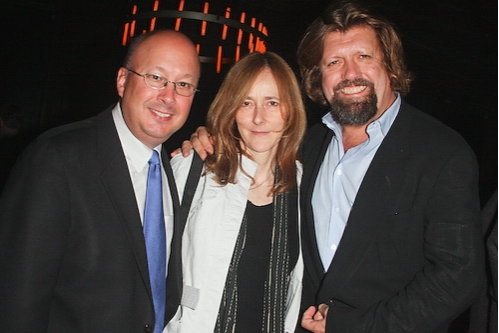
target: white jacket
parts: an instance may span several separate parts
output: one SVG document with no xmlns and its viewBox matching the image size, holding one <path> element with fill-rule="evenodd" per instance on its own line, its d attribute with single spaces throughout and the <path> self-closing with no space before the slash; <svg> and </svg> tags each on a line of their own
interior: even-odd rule
<svg viewBox="0 0 499 333">
<path fill-rule="evenodd" d="M 182 300 L 177 312 L 163 332 L 212 333 L 215 327 L 220 304 L 228 270 L 245 211 L 251 179 L 238 171 L 237 178 L 237 183 L 220 186 L 213 178 L 212 174 L 201 177 L 191 206 L 188 219 L 183 236 L 182 254 L 184 282 Z M 298 260 L 292 272 L 286 305 L 285 332 L 294 332 L 298 320 L 302 288 L 303 262 L 300 245 Z M 179 154 L 174 157 L 171 162 L 181 199 L 192 160 L 193 153 L 185 159 Z M 256 163 L 243 156 L 242 161 L 243 168 L 248 174 L 253 175 L 257 168 Z M 302 169 L 301 164 L 297 162 L 298 183 L 301 179 Z"/>
</svg>

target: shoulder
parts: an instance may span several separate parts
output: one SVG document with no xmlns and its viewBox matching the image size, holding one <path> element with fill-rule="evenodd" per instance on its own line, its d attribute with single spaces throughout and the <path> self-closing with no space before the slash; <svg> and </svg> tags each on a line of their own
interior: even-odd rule
<svg viewBox="0 0 499 333">
<path fill-rule="evenodd" d="M 315 156 L 324 150 L 329 144 L 334 134 L 334 132 L 321 122 L 320 122 L 307 129 L 301 148 L 301 153 L 300 151 L 302 161 L 308 161 Z"/>
<path fill-rule="evenodd" d="M 49 151 L 58 151 L 59 153 L 80 152 L 85 151 L 84 147 L 95 146 L 90 144 L 95 136 L 95 117 L 49 129 L 37 137 L 27 148 L 23 154 L 34 154 L 39 153 L 43 154 Z"/>
<path fill-rule="evenodd" d="M 82 167 L 82 164 L 94 163 L 96 154 L 100 146 L 106 146 L 106 151 L 112 154 L 119 152 L 121 148 L 118 135 L 111 116 L 110 112 L 105 111 L 99 115 L 75 122 L 53 128 L 46 131 L 37 137 L 22 153 L 19 160 L 31 166 L 38 165 L 35 169 L 39 169 L 41 165 L 57 165 L 61 160 L 69 167 Z"/>
<path fill-rule="evenodd" d="M 459 149 L 463 149 L 471 151 L 471 149 L 466 141 L 457 131 L 446 125 L 432 116 L 415 108 L 409 104 L 403 101 L 398 115 L 393 125 L 395 129 L 399 128 L 399 134 L 408 135 L 413 146 L 418 146 L 425 147 L 426 150 L 432 150 L 440 152 Z"/>
<path fill-rule="evenodd" d="M 50 129 L 43 133 L 37 138 L 33 142 L 39 145 L 50 145 L 64 149 L 72 150 L 74 151 L 80 149 L 85 151 L 85 148 L 92 148 L 96 146 L 94 143 L 97 137 L 99 137 L 104 141 L 111 141 L 114 139 L 118 138 L 117 132 L 110 109 L 109 109 L 92 117 L 82 120 L 60 126 Z"/>
<path fill-rule="evenodd" d="M 308 146 L 312 144 L 316 144 L 324 139 L 328 134 L 332 135 L 332 131 L 326 127 L 326 125 L 321 122 L 319 122 L 307 129 L 306 134 L 304 138 L 304 146 Z"/>
<path fill-rule="evenodd" d="M 187 181 L 189 175 L 190 167 L 192 163 L 195 151 L 191 150 L 189 156 L 185 157 L 181 154 L 176 155 L 170 159 L 170 163 L 173 173 L 179 194 L 180 198 L 182 198 L 183 194 L 184 187 Z"/>
<path fill-rule="evenodd" d="M 180 153 L 171 158 L 170 163 L 174 172 L 175 175 L 183 173 L 187 173 L 188 171 L 184 170 L 186 166 L 192 165 L 191 164 L 193 159 L 194 153 L 192 149 L 187 157 L 185 157 Z"/>
</svg>

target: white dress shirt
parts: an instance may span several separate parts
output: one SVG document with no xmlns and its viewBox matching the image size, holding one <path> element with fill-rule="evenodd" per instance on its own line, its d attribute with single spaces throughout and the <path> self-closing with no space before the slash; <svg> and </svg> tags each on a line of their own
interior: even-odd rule
<svg viewBox="0 0 499 333">
<path fill-rule="evenodd" d="M 148 162 L 152 155 L 152 150 L 135 137 L 127 126 L 123 117 L 119 102 L 112 111 L 114 121 L 121 143 L 127 163 L 135 194 L 136 199 L 140 214 L 142 225 L 143 221 L 147 181 L 149 166 Z M 169 257 L 174 225 L 173 212 L 173 205 L 167 177 L 163 168 L 161 168 L 162 180 L 163 198 L 164 218 L 167 237 L 167 262 Z M 161 144 L 153 149 L 157 150 L 161 160 Z"/>
<path fill-rule="evenodd" d="M 389 130 L 399 111 L 401 99 L 397 92 L 397 97 L 395 101 L 379 118 L 367 126 L 368 139 L 362 143 L 344 152 L 341 126 L 334 121 L 331 114 L 327 113 L 322 119 L 323 123 L 335 133 L 327 150 L 319 171 L 313 190 L 312 203 L 318 249 L 325 271 L 327 271 L 338 247 L 357 193 L 364 177 L 375 154 Z"/>
</svg>

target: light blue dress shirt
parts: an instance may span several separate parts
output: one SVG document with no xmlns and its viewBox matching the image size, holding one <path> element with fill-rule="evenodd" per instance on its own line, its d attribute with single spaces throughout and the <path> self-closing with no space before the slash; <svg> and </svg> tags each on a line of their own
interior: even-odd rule
<svg viewBox="0 0 499 333">
<path fill-rule="evenodd" d="M 365 174 L 376 152 L 390 128 L 399 111 L 401 100 L 398 93 L 396 100 L 379 118 L 367 126 L 368 139 L 362 143 L 350 149 L 344 154 L 341 126 L 334 121 L 329 112 L 322 119 L 323 123 L 336 134 L 330 143 L 319 171 L 314 187 L 312 201 L 317 244 L 319 252 L 325 271 L 328 269 L 338 247 L 358 190 Z"/>
</svg>

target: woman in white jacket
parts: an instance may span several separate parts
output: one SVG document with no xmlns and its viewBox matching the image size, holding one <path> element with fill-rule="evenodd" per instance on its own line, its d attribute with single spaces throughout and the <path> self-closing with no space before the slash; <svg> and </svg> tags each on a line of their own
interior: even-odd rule
<svg viewBox="0 0 499 333">
<path fill-rule="evenodd" d="M 298 83 L 293 72 L 283 59 L 273 52 L 249 54 L 231 68 L 209 110 L 207 117 L 207 128 L 214 137 L 215 152 L 206 159 L 203 173 L 193 199 L 183 237 L 182 254 L 184 281 L 182 301 L 175 316 L 166 328 L 166 332 L 276 332 L 294 332 L 298 320 L 303 269 L 299 237 L 298 187 L 301 174 L 301 165 L 297 160 L 298 151 L 306 126 L 306 117 Z M 193 154 L 186 158 L 179 154 L 171 160 L 181 197 Z"/>
</svg>

